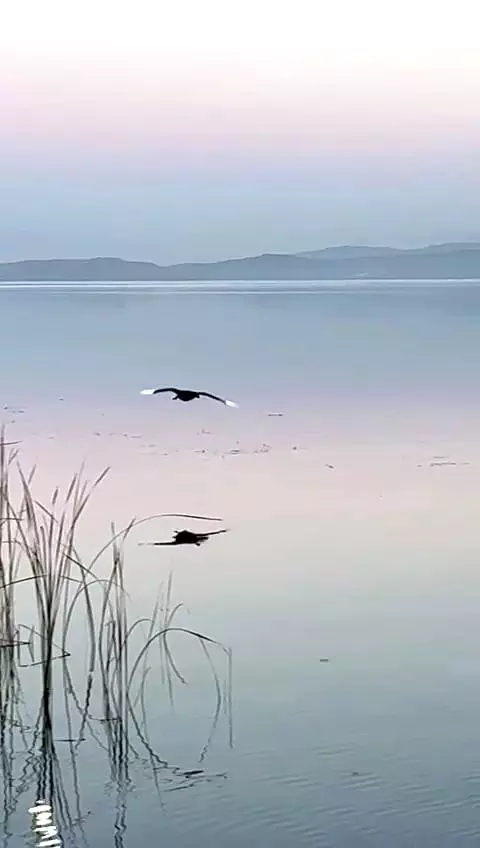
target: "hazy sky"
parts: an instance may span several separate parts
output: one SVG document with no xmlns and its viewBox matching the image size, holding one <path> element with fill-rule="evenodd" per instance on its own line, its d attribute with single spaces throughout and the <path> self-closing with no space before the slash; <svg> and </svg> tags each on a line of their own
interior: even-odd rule
<svg viewBox="0 0 480 848">
<path fill-rule="evenodd" d="M 169 262 L 315 248 L 340 243 L 417 244 L 434 241 L 480 239 L 480 3 L 476 0 L 139 0 L 7 0 L 2 4 L 0 35 L 0 258 L 112 255 Z"/>
</svg>

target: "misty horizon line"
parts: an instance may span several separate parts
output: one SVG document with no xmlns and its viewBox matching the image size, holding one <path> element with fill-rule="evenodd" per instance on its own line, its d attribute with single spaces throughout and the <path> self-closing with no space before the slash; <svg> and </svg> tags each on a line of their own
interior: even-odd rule
<svg viewBox="0 0 480 848">
<path fill-rule="evenodd" d="M 95 257 L 80 259 L 23 260 L 0 264 L 0 282 L 92 282 L 97 281 L 162 282 L 237 280 L 277 281 L 397 279 L 480 279 L 480 242 L 448 242 L 416 248 L 404 248 L 357 246 L 332 247 L 297 253 L 268 253 L 211 262 L 186 262 L 173 265 L 160 265 L 150 261 L 126 260 L 119 257 Z"/>
<path fill-rule="evenodd" d="M 260 253 L 242 254 L 213 259 L 184 260 L 175 262 L 164 262 L 146 258 L 110 254 L 82 255 L 67 255 L 59 254 L 46 257 L 22 257 L 0 260 L 0 266 L 28 263 L 73 262 L 118 261 L 124 263 L 139 263 L 154 266 L 160 268 L 172 268 L 187 265 L 211 265 L 229 262 L 237 262 L 270 257 L 274 258 L 295 257 L 314 261 L 320 259 L 322 254 L 328 259 L 362 258 L 359 254 L 363 252 L 363 258 L 375 255 L 379 256 L 382 251 L 392 256 L 396 254 L 417 253 L 442 250 L 480 250 L 480 234 L 478 240 L 468 239 L 460 241 L 437 241 L 415 246 L 399 246 L 392 244 L 358 243 L 341 243 L 328 245 L 320 248 L 305 249 L 296 251 L 288 250 L 266 250 Z M 339 251 L 343 255 L 334 255 Z M 368 254 L 363 251 L 373 252 Z"/>
</svg>

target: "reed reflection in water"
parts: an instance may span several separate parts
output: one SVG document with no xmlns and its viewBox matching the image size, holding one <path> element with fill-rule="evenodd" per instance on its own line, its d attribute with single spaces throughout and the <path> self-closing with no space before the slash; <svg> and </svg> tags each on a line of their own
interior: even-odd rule
<svg viewBox="0 0 480 848">
<path fill-rule="evenodd" d="M 111 538 L 92 560 L 83 563 L 77 542 L 79 522 L 92 494 L 104 475 L 88 487 L 81 473 L 74 477 L 63 498 L 56 490 L 47 506 L 34 498 L 34 473 L 24 474 L 17 464 L 18 450 L 8 449 L 3 432 L 0 439 L 0 764 L 3 846 L 25 843 L 17 839 L 26 808 L 32 818 L 31 825 L 38 846 L 90 844 L 86 822 L 92 811 L 83 809 L 82 797 L 91 782 L 92 768 L 98 785 L 100 766 L 105 767 L 104 791 L 115 793 L 114 818 L 111 827 L 115 846 L 122 846 L 127 828 L 127 804 L 138 770 L 153 784 L 161 806 L 164 791 L 226 776 L 209 774 L 205 764 L 208 750 L 221 721 L 226 722 L 226 742 L 232 746 L 231 697 L 231 652 L 217 641 L 177 623 L 182 606 L 173 602 L 172 574 L 159 590 L 151 615 L 131 620 L 125 577 L 124 543 L 139 522 L 133 521 L 119 532 L 112 526 Z M 149 725 L 149 681 L 162 681 L 166 697 L 173 703 L 177 683 L 187 683 L 172 650 L 171 637 L 174 632 L 199 646 L 213 684 L 214 706 L 210 731 L 192 768 L 180 768 L 163 759 L 152 742 Z M 77 654 L 86 649 L 86 666 L 80 674 Z M 111 558 L 107 577 L 98 576 L 107 555 Z"/>
</svg>

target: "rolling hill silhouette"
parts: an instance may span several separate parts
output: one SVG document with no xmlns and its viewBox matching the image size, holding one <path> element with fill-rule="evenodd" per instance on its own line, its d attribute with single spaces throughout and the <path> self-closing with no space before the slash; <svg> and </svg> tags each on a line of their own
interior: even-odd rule
<svg viewBox="0 0 480 848">
<path fill-rule="evenodd" d="M 267 253 L 257 256 L 213 262 L 180 264 L 161 266 L 151 262 L 131 261 L 115 258 L 28 260 L 0 263 L 0 282 L 42 282 L 159 281 L 280 280 L 353 280 L 418 279 L 480 279 L 480 243 L 449 243 L 410 249 L 400 249 L 388 247 L 348 246 L 333 247 L 296 254 Z"/>
</svg>

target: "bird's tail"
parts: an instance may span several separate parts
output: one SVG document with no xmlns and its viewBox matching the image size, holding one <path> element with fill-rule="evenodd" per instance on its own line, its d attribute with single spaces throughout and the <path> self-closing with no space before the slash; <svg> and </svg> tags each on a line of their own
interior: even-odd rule
<svg viewBox="0 0 480 848">
<path fill-rule="evenodd" d="M 155 393 L 155 389 L 149 388 L 147 389 L 145 389 L 141 390 L 140 394 L 145 395 L 152 395 Z"/>
</svg>

